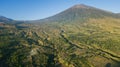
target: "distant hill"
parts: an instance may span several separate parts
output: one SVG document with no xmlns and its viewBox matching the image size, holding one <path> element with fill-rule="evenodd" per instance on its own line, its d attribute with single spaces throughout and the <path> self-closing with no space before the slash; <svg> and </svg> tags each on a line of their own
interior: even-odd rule
<svg viewBox="0 0 120 67">
<path fill-rule="evenodd" d="M 118 13 L 116 14 L 120 16 L 120 13 Z"/>
<path fill-rule="evenodd" d="M 20 21 L 14 20 L 13 19 L 2 16 L 0 16 L 0 23 L 9 24 L 17 24 L 25 22 L 24 21 Z"/>
<path fill-rule="evenodd" d="M 0 16 L 0 22 L 5 23 L 13 22 L 13 20 L 5 17 L 4 16 Z"/>
</svg>

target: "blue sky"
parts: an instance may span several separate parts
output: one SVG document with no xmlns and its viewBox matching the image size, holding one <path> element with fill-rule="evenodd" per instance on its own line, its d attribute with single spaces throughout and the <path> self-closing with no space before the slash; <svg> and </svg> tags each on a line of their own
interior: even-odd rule
<svg viewBox="0 0 120 67">
<path fill-rule="evenodd" d="M 45 18 L 56 14 L 76 4 L 84 4 L 92 6 L 106 10 L 113 12 L 118 13 L 120 12 L 120 0 L 0 0 L 0 15 L 10 18 L 17 20 L 33 20 Z"/>
</svg>

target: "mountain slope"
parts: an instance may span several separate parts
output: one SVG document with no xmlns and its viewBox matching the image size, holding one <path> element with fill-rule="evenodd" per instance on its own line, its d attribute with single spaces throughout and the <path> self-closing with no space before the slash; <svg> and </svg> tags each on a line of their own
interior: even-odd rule
<svg viewBox="0 0 120 67">
<path fill-rule="evenodd" d="M 63 22 L 61 21 L 66 22 L 70 22 L 76 20 L 74 21 L 78 20 L 81 20 L 89 18 L 97 18 L 112 17 L 116 18 L 119 17 L 115 14 L 114 13 L 103 10 L 89 6 L 83 5 L 84 4 L 79 4 L 77 5 L 76 5 L 60 13 L 50 17 L 40 20 L 37 21 L 40 22 L 48 22 L 46 21 L 51 22 Z"/>
</svg>

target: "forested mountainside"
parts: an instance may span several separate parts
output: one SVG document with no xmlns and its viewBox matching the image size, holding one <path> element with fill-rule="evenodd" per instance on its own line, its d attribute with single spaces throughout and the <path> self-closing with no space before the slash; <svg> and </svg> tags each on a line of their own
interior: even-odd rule
<svg viewBox="0 0 120 67">
<path fill-rule="evenodd" d="M 8 18 L 4 20 L 3 18 L 2 21 L 0 16 L 0 67 L 120 67 L 120 19 L 119 15 L 114 13 L 93 7 L 84 5 L 76 5 L 62 12 L 51 17 L 46 18 L 41 20 L 29 21 L 24 22 L 20 21 L 15 21 L 15 23 L 7 23 L 12 21 L 8 19 Z"/>
</svg>

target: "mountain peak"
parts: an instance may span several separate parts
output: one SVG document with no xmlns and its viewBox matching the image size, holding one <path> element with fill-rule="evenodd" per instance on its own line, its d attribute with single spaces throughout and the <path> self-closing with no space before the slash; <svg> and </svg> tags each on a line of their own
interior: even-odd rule
<svg viewBox="0 0 120 67">
<path fill-rule="evenodd" d="M 87 8 L 87 9 L 91 7 L 88 6 L 83 4 L 77 4 L 72 7 L 73 8 Z"/>
</svg>

